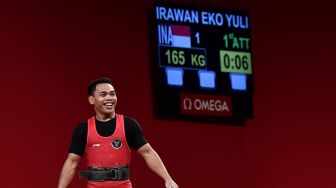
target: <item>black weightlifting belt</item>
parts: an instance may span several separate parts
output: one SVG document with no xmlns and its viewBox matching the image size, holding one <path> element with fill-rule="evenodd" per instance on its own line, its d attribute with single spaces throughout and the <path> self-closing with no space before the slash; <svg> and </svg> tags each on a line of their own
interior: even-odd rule
<svg viewBox="0 0 336 188">
<path fill-rule="evenodd" d="M 81 171 L 79 175 L 80 178 L 86 178 L 90 181 L 100 182 L 103 181 L 121 181 L 128 180 L 129 178 L 129 172 L 128 165 L 126 165 L 124 166 L 117 167 L 111 168 L 104 168 L 90 167 L 86 170 L 85 171 Z"/>
</svg>

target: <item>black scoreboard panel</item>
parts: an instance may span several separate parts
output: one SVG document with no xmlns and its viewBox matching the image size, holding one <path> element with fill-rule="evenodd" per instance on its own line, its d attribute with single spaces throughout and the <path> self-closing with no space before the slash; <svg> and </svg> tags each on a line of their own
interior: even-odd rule
<svg viewBox="0 0 336 188">
<path fill-rule="evenodd" d="M 161 119 L 183 120 L 224 124 L 243 125 L 247 118 L 253 118 L 253 79 L 250 30 L 248 14 L 244 11 L 222 10 L 212 10 L 200 8 L 166 5 L 156 5 L 151 11 L 150 20 L 151 58 L 151 71 L 153 83 L 154 111 L 155 117 Z"/>
</svg>

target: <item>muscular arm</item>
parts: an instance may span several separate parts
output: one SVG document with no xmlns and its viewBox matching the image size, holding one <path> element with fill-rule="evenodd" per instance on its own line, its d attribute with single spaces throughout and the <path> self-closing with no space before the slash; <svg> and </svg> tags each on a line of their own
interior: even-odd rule
<svg viewBox="0 0 336 188">
<path fill-rule="evenodd" d="M 72 153 L 69 153 L 67 158 L 63 166 L 60 176 L 58 184 L 58 188 L 66 188 L 70 183 L 74 176 L 76 172 L 76 169 L 80 162 L 81 158 L 80 156 Z"/>
<path fill-rule="evenodd" d="M 147 143 L 137 150 L 138 153 L 143 157 L 149 168 L 157 174 L 162 178 L 164 179 L 166 188 L 178 188 L 178 185 L 173 181 L 165 167 L 161 159 L 154 149 Z"/>
</svg>

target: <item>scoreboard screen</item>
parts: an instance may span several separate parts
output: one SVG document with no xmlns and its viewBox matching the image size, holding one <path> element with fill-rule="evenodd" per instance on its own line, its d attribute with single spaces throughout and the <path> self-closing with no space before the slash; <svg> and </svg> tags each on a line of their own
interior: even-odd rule
<svg viewBox="0 0 336 188">
<path fill-rule="evenodd" d="M 161 119 L 181 120 L 238 125 L 244 125 L 246 118 L 253 118 L 253 74 L 251 52 L 250 26 L 248 14 L 244 11 L 228 10 L 216 10 L 167 5 L 156 5 L 150 12 L 150 25 L 151 67 L 153 87 L 153 96 L 154 114 L 156 118 Z"/>
</svg>

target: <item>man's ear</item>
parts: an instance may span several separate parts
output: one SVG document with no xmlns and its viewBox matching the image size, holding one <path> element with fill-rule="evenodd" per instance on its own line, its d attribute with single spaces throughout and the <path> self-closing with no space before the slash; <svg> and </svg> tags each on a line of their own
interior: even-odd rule
<svg viewBox="0 0 336 188">
<path fill-rule="evenodd" d="M 88 99 L 89 102 L 92 106 L 94 104 L 94 100 L 93 96 L 89 96 Z"/>
</svg>

